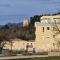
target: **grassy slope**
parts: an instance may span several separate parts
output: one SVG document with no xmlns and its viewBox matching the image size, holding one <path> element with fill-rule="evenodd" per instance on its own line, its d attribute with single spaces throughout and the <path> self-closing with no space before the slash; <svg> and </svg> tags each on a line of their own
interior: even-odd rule
<svg viewBox="0 0 60 60">
<path fill-rule="evenodd" d="M 46 57 L 44 58 L 31 58 L 19 59 L 15 59 L 18 60 L 60 60 L 60 57 Z"/>
</svg>

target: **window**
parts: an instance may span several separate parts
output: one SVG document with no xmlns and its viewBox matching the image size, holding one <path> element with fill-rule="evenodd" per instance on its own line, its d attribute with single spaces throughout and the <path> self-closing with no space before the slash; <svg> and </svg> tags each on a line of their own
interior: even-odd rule
<svg viewBox="0 0 60 60">
<path fill-rule="evenodd" d="M 26 44 L 29 45 L 29 43 Z"/>
<path fill-rule="evenodd" d="M 31 44 L 32 46 L 32 43 Z"/>
<path fill-rule="evenodd" d="M 51 28 L 47 27 L 47 31 L 48 30 Z"/>
<path fill-rule="evenodd" d="M 60 45 L 60 40 L 59 43 Z"/>
<path fill-rule="evenodd" d="M 55 46 L 55 43 L 53 43 L 53 46 Z"/>
<path fill-rule="evenodd" d="M 43 33 L 44 31 L 44 26 L 43 28 Z"/>
<path fill-rule="evenodd" d="M 55 35 L 53 35 L 53 38 L 55 38 Z"/>
</svg>

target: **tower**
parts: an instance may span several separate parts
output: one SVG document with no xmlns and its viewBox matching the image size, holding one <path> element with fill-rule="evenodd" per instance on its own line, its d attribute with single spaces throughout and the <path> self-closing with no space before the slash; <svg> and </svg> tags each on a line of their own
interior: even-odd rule
<svg viewBox="0 0 60 60">
<path fill-rule="evenodd" d="M 53 29 L 53 25 L 51 24 L 49 24 L 37 22 L 35 24 L 36 29 L 35 33 L 36 35 L 35 44 L 35 48 L 36 52 L 43 52 L 50 51 L 55 49 L 54 43 L 56 43 L 56 41 L 54 39 L 53 34 L 54 36 Z"/>
<path fill-rule="evenodd" d="M 41 22 L 37 22 L 35 23 L 36 31 L 35 32 L 36 36 L 35 41 L 35 48 L 36 52 L 46 51 L 50 51 L 54 50 L 52 51 L 59 50 L 60 42 L 60 37 L 59 39 L 60 33 L 60 15 L 52 15 L 50 16 L 42 16 L 41 18 Z"/>
</svg>

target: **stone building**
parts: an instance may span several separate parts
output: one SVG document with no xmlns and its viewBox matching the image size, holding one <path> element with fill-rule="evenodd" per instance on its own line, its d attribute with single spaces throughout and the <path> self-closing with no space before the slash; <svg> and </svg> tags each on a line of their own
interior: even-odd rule
<svg viewBox="0 0 60 60">
<path fill-rule="evenodd" d="M 21 50 L 28 51 L 33 51 L 34 47 L 35 49 L 34 45 L 34 41 L 30 40 L 32 41 L 26 41 L 18 39 L 13 39 L 13 41 L 12 39 L 10 44 L 8 41 L 6 45 L 5 43 L 4 49 L 12 50 L 21 51 Z"/>
<path fill-rule="evenodd" d="M 60 37 L 60 15 L 56 15 L 54 16 L 42 16 L 41 18 L 41 22 L 36 22 L 35 24 L 36 30 L 35 34 L 36 34 L 35 44 L 35 48 L 36 52 L 47 51 L 55 51 L 56 49 L 56 52 L 59 48 L 58 45 L 59 47 Z"/>
</svg>

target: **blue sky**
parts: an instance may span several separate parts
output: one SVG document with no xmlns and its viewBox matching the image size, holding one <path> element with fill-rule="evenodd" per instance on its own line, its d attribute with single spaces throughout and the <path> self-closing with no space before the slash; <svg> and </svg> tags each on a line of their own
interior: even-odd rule
<svg viewBox="0 0 60 60">
<path fill-rule="evenodd" d="M 12 23 L 14 23 L 12 22 L 17 23 L 21 21 L 25 18 L 28 18 L 34 15 L 38 15 L 43 14 L 53 13 L 59 11 L 60 11 L 60 0 L 0 0 L 0 24 L 5 24 L 11 22 Z"/>
</svg>

